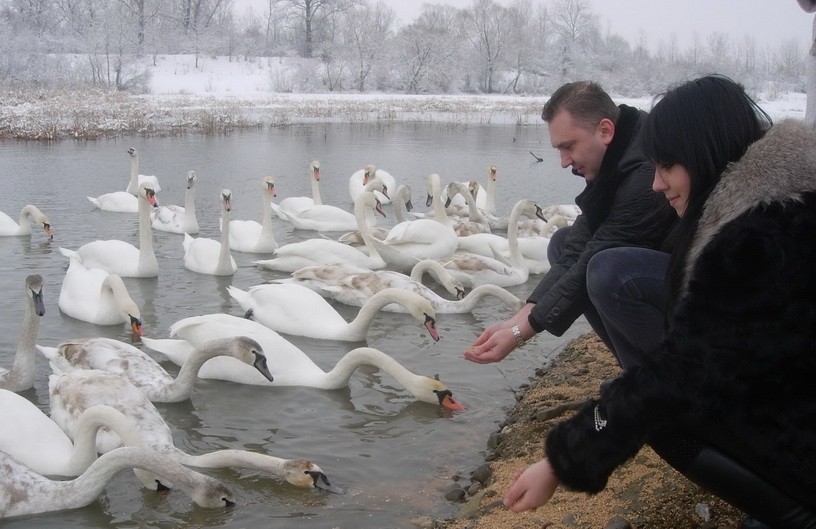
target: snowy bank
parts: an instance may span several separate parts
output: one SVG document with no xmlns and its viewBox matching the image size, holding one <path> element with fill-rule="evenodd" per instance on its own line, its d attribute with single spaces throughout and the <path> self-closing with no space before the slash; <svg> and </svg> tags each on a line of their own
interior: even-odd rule
<svg viewBox="0 0 816 529">
<path fill-rule="evenodd" d="M 100 90 L 68 91 L 21 90 L 0 92 L 0 138 L 14 138 L 47 140 L 71 138 L 86 139 L 136 134 L 154 135 L 203 134 L 225 133 L 238 129 L 275 127 L 314 122 L 359 122 L 377 124 L 412 121 L 469 124 L 490 124 L 541 125 L 540 112 L 546 96 L 356 94 L 274 92 L 275 87 L 288 89 L 294 81 L 303 77 L 303 68 L 310 67 L 287 59 L 267 58 L 244 62 L 222 58 L 198 58 L 183 56 L 158 56 L 155 66 L 148 64 L 150 95 L 138 95 Z M 771 99 L 758 95 L 759 103 L 777 120 L 785 117 L 804 118 L 806 95 L 797 93 L 781 93 Z M 615 98 L 621 102 L 649 110 L 652 98 L 633 99 Z"/>
</svg>

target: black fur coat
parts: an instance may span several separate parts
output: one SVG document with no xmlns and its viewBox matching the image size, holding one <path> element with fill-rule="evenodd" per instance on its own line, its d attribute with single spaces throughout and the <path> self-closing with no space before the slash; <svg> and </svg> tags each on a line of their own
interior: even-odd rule
<svg viewBox="0 0 816 529">
<path fill-rule="evenodd" d="M 557 426 L 547 438 L 546 453 L 564 486 L 595 493 L 604 487 L 611 472 L 651 440 L 670 436 L 691 437 L 715 446 L 756 473 L 809 504 L 816 503 L 816 133 L 798 122 L 786 121 L 774 126 L 726 171 L 708 199 L 687 263 L 682 295 L 672 313 L 664 346 L 653 354 L 642 367 L 625 372 L 604 389 L 600 399 L 585 406 L 575 417 Z"/>
</svg>

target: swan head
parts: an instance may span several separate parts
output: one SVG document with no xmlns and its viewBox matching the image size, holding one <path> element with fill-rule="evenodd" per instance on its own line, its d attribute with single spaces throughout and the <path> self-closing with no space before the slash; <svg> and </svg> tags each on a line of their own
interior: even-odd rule
<svg viewBox="0 0 816 529">
<path fill-rule="evenodd" d="M 430 302 L 425 298 L 421 296 L 417 296 L 422 299 L 415 303 L 409 303 L 408 306 L 409 312 L 419 321 L 423 322 L 431 337 L 435 342 L 439 342 L 440 336 L 436 327 L 435 312 Z"/>
<path fill-rule="evenodd" d="M 314 161 L 310 162 L 311 176 L 314 180 L 319 181 L 320 179 L 320 162 L 317 160 L 312 160 Z"/>
<path fill-rule="evenodd" d="M 469 185 L 476 182 L 471 181 L 467 188 L 462 182 L 453 181 L 448 183 L 446 187 L 446 192 L 447 198 L 445 203 L 445 207 L 448 208 L 451 204 L 454 197 L 458 194 L 462 195 L 464 199 L 465 193 L 470 192 L 473 197 L 474 189 Z M 426 204 L 429 206 L 431 204 Z"/>
<path fill-rule="evenodd" d="M 390 196 L 388 194 L 388 189 L 383 180 L 379 178 L 371 178 L 364 186 L 364 191 L 378 191 L 382 193 L 385 197 L 390 199 Z"/>
<path fill-rule="evenodd" d="M 223 208 L 227 212 L 231 211 L 231 194 L 232 196 L 231 190 L 227 189 L 222 189 L 220 196 L 220 201 Z"/>
<path fill-rule="evenodd" d="M 355 201 L 355 207 L 373 208 L 375 212 L 387 218 L 387 216 L 381 202 L 379 200 L 372 191 L 365 191 L 359 195 Z"/>
<path fill-rule="evenodd" d="M 372 164 L 368 164 L 363 168 L 364 173 L 363 178 L 363 185 L 366 185 L 370 179 L 374 178 L 376 173 L 376 166 Z"/>
<path fill-rule="evenodd" d="M 402 184 L 398 188 L 396 192 L 398 198 L 402 200 L 405 204 L 406 210 L 410 212 L 413 208 L 412 199 L 412 191 L 409 185 Z"/>
<path fill-rule="evenodd" d="M 195 171 L 191 170 L 189 170 L 187 175 L 186 182 L 186 187 L 188 190 L 194 188 L 196 179 L 197 177 Z"/>
<path fill-rule="evenodd" d="M 433 378 L 422 377 L 419 387 L 414 389 L 416 398 L 421 401 L 433 404 L 437 404 L 447 409 L 458 411 L 464 410 L 464 406 L 453 398 L 452 391 L 444 384 L 438 380 L 438 375 Z"/>
<path fill-rule="evenodd" d="M 27 214 L 34 218 L 35 222 L 40 225 L 51 241 L 53 238 L 53 233 L 49 219 L 40 209 L 33 205 L 29 204 L 24 207 L 21 214 Z"/>
<path fill-rule="evenodd" d="M 440 192 L 440 185 L 441 177 L 436 173 L 432 173 L 427 177 L 426 182 L 427 199 L 426 200 L 426 207 L 430 207 L 433 202 L 434 195 L 438 195 Z"/>
<path fill-rule="evenodd" d="M 127 152 L 131 158 L 136 158 L 138 155 L 137 150 L 134 148 L 130 148 Z"/>
<path fill-rule="evenodd" d="M 267 176 L 263 178 L 263 183 L 265 191 L 272 197 L 277 197 L 274 182 L 275 180 L 273 176 Z"/>
<path fill-rule="evenodd" d="M 496 165 L 492 164 L 489 167 L 489 169 L 488 178 L 493 181 L 496 181 L 497 177 L 497 169 Z"/>
<path fill-rule="evenodd" d="M 467 188 L 473 198 L 476 199 L 480 186 L 480 185 L 477 181 L 473 180 L 468 182 L 468 184 Z"/>
<path fill-rule="evenodd" d="M 148 182 L 143 182 L 139 187 L 139 197 L 145 199 L 149 205 L 155 208 L 159 206 L 155 191 L 152 184 Z"/>
<path fill-rule="evenodd" d="M 267 359 L 264 353 L 262 346 L 255 340 L 246 336 L 234 336 L 230 337 L 212 340 L 203 346 L 208 349 L 212 348 L 222 352 L 221 354 L 234 357 L 243 362 L 255 368 L 270 382 L 274 380 L 272 375 L 268 368 Z"/>
<path fill-rule="evenodd" d="M 38 316 L 42 317 L 45 313 L 42 289 L 43 289 L 43 280 L 41 275 L 37 274 L 27 276 L 26 281 L 26 289 L 32 300 L 34 311 Z"/>
<path fill-rule="evenodd" d="M 297 487 L 304 488 L 317 488 L 340 494 L 345 492 L 341 489 L 331 484 L 326 475 L 319 466 L 307 460 L 300 459 L 298 460 L 289 460 L 284 464 L 282 476 L 287 482 Z"/>
<path fill-rule="evenodd" d="M 132 330 L 135 335 L 140 336 L 143 334 L 142 321 L 138 315 L 128 314 L 129 319 Z"/>
<path fill-rule="evenodd" d="M 205 508 L 216 508 L 233 507 L 237 504 L 234 494 L 221 482 L 212 478 L 205 476 L 201 483 L 188 490 L 191 499 L 198 505 Z"/>
</svg>

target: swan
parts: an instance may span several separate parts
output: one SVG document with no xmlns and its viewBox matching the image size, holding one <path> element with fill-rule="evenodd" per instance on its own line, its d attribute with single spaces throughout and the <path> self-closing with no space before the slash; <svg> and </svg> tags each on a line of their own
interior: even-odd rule
<svg viewBox="0 0 816 529">
<path fill-rule="evenodd" d="M 257 285 L 245 291 L 233 286 L 227 286 L 228 294 L 236 300 L 248 316 L 271 329 L 288 334 L 314 338 L 347 341 L 364 341 L 370 324 L 381 308 L 390 303 L 398 303 L 404 306 L 412 316 L 424 325 L 435 342 L 440 338 L 436 328 L 435 313 L 429 301 L 417 293 L 394 288 L 388 288 L 374 294 L 360 310 L 352 322 L 348 322 L 319 294 L 304 286 L 291 284 L 269 284 Z"/>
<path fill-rule="evenodd" d="M 318 203 L 309 204 L 310 200 L 306 197 L 298 197 L 291 203 L 287 203 L 284 210 L 284 204 L 288 199 L 281 202 L 281 206 L 276 207 L 275 211 L 279 218 L 292 224 L 295 229 L 322 231 L 349 231 L 357 228 L 357 221 L 355 215 L 339 207 Z M 317 182 L 319 178 L 319 163 L 316 173 L 313 166 L 312 179 L 313 193 L 317 186 Z M 319 191 L 316 197 L 319 201 Z"/>
<path fill-rule="evenodd" d="M 142 175 L 138 174 L 138 154 L 136 149 L 132 148 L 127 151 L 131 159 L 131 170 L 129 182 L 126 191 L 113 192 L 101 195 L 98 197 L 87 197 L 90 202 L 96 207 L 104 211 L 134 213 L 139 212 L 138 200 L 139 188 L 142 183 L 145 183 L 158 194 L 161 190 L 157 177 L 152 175 Z"/>
<path fill-rule="evenodd" d="M 305 286 L 327 298 L 349 305 L 361 307 L 377 292 L 385 288 L 399 288 L 416 292 L 430 301 L 436 313 L 466 313 L 472 311 L 484 296 L 494 296 L 514 310 L 518 310 L 525 302 L 501 287 L 489 284 L 480 285 L 464 296 L 464 287 L 439 262 L 431 260 L 423 260 L 416 265 L 410 277 L 394 271 L 373 271 L 340 265 L 333 265 L 309 267 L 296 271 L 291 279 L 278 280 L 277 282 L 291 282 Z M 457 300 L 449 300 L 442 297 L 415 278 L 417 267 L 431 267 L 432 274 L 456 296 Z M 394 312 L 406 312 L 406 307 L 392 302 L 380 310 Z"/>
<path fill-rule="evenodd" d="M 69 258 L 76 257 L 87 268 L 99 268 L 122 277 L 154 277 L 158 275 L 158 264 L 154 253 L 149 212 L 150 207 L 159 207 L 154 191 L 149 184 L 145 183 L 140 185 L 138 198 L 139 206 L 139 248 L 120 240 L 98 240 L 85 244 L 75 251 L 59 248 L 60 252 Z"/>
<path fill-rule="evenodd" d="M 16 222 L 5 213 L 0 212 L 0 236 L 22 236 L 31 235 L 32 231 L 31 225 L 29 219 L 33 218 L 36 223 L 41 227 L 49 238 L 49 240 L 53 239 L 53 232 L 48 218 L 40 209 L 30 204 L 23 207 L 20 213 L 18 222 Z"/>
<path fill-rule="evenodd" d="M 299 242 L 286 244 L 276 249 L 272 259 L 253 261 L 259 268 L 268 270 L 292 272 L 301 268 L 317 264 L 347 264 L 372 269 L 385 268 L 385 263 L 370 245 L 370 237 L 367 237 L 366 247 L 370 250 L 366 253 L 355 247 L 337 241 L 321 238 L 314 238 Z M 365 220 L 366 211 L 372 209 L 385 216 L 382 206 L 371 191 L 361 193 L 354 205 L 355 217 L 361 231 L 366 239 L 369 227 Z"/>
<path fill-rule="evenodd" d="M 34 387 L 35 363 L 35 354 L 36 340 L 40 323 L 39 318 L 43 316 L 45 312 L 43 297 L 43 281 L 41 275 L 28 275 L 25 280 L 26 298 L 26 308 L 17 349 L 11 369 L 0 368 L 0 388 L 15 391 L 23 391 Z"/>
<path fill-rule="evenodd" d="M 220 194 L 221 214 L 221 237 L 220 242 L 207 238 L 200 237 L 194 238 L 188 234 L 184 235 L 183 247 L 184 253 L 184 266 L 193 272 L 221 276 L 233 275 L 238 269 L 235 261 L 230 254 L 230 244 L 229 215 L 231 208 L 231 190 L 223 189 Z"/>
<path fill-rule="evenodd" d="M 109 428 L 116 432 L 127 446 L 144 446 L 141 438 L 132 423 L 119 411 L 108 406 L 100 405 L 89 407 L 80 415 L 77 423 L 75 443 L 71 440 L 59 426 L 29 400 L 11 391 L 0 390 L 0 420 L 15 427 L 0 430 L 0 450 L 38 474 L 53 476 L 79 476 L 97 458 L 96 439 L 98 430 L 103 427 Z M 168 481 L 163 482 L 151 473 L 138 470 L 137 475 L 145 487 L 152 490 L 166 490 Z"/>
<path fill-rule="evenodd" d="M 396 222 L 399 223 L 409 220 L 408 214 L 413 207 L 410 186 L 402 184 L 396 190 L 393 200 L 394 210 Z M 336 240 L 345 244 L 358 245 L 364 245 L 365 243 L 362 235 L 359 229 L 345 233 Z M 369 226 L 369 233 L 371 236 L 382 240 L 386 238 L 390 229 L 373 226 Z"/>
<path fill-rule="evenodd" d="M 128 322 L 136 335 L 142 335 L 142 325 L 140 309 L 130 296 L 121 277 L 97 268 L 88 270 L 76 257 L 71 257 L 68 268 L 62 282 L 58 303 L 60 310 L 65 314 L 73 318 L 99 325 L 114 325 Z"/>
<path fill-rule="evenodd" d="M 513 222 L 510 226 L 506 240 L 509 251 L 509 256 L 505 256 L 495 245 L 492 239 L 486 242 L 493 256 L 491 257 L 472 252 L 459 250 L 450 257 L 439 260 L 448 271 L 466 286 L 472 288 L 480 285 L 491 284 L 503 287 L 514 286 L 526 282 L 533 266 L 533 261 L 526 260 L 520 250 L 517 235 L 517 223 Z M 530 215 L 540 212 L 540 208 L 531 201 L 524 199 L 515 205 L 513 215 L 517 217 L 522 213 Z M 468 237 L 484 236 L 492 234 L 476 234 Z M 548 270 L 550 264 L 546 261 L 543 265 Z M 537 243 L 546 247 L 546 239 L 543 244 Z"/>
<path fill-rule="evenodd" d="M 199 368 L 210 358 L 221 355 L 230 356 L 255 368 L 264 376 L 271 380 L 272 376 L 268 370 L 266 357 L 260 346 L 255 341 L 245 337 L 224 338 L 201 344 L 189 357 L 175 378 L 170 375 L 154 360 L 148 355 L 134 346 L 117 340 L 101 337 L 64 341 L 55 348 L 38 346 L 39 350 L 50 362 L 54 372 L 68 372 L 78 369 L 97 369 L 113 373 L 126 378 L 144 393 L 151 402 L 179 402 L 190 398 Z"/>
<path fill-rule="evenodd" d="M 156 408 L 139 389 L 126 379 L 115 374 L 97 370 L 77 370 L 49 376 L 49 388 L 51 417 L 69 437 L 74 438 L 80 416 L 85 409 L 95 405 L 108 405 L 120 411 L 134 423 L 145 445 L 181 464 L 201 468 L 235 467 L 257 469 L 284 479 L 295 486 L 305 488 L 321 488 L 334 492 L 340 492 L 331 486 L 328 479 L 319 466 L 309 461 L 285 459 L 265 454 L 235 449 L 218 450 L 198 455 L 188 454 L 174 446 L 172 432 Z M 102 430 L 98 433 L 96 443 L 98 452 L 109 452 L 121 445 L 121 439 L 115 433 Z M 244 364 L 236 359 L 239 365 Z"/>
<path fill-rule="evenodd" d="M 147 339 L 144 345 L 165 355 L 174 363 L 181 364 L 196 344 L 218 336 L 245 335 L 256 340 L 275 355 L 274 370 L 274 381 L 267 380 L 229 358 L 217 357 L 206 362 L 200 372 L 200 377 L 224 380 L 245 384 L 277 386 L 303 386 L 329 390 L 346 387 L 353 372 L 362 365 L 372 365 L 386 372 L 393 377 L 419 401 L 456 409 L 464 409 L 453 398 L 450 390 L 438 380 L 412 373 L 389 356 L 378 350 L 366 347 L 354 349 L 342 357 L 331 371 L 326 372 L 319 368 L 304 352 L 272 330 L 256 322 L 226 314 L 211 314 L 182 319 L 170 326 L 170 334 L 177 339 Z"/>
<path fill-rule="evenodd" d="M 118 472 L 130 468 L 141 468 L 167 476 L 199 506 L 211 508 L 235 506 L 234 495 L 219 481 L 191 470 L 148 448 L 127 446 L 105 454 L 91 464 L 83 474 L 73 480 L 65 481 L 50 480 L 34 472 L 4 452 L 0 451 L 0 466 L 4 471 L 0 480 L 0 515 L 4 518 L 77 508 L 89 505 L 100 495 L 107 484 Z"/>
<path fill-rule="evenodd" d="M 421 260 L 413 268 L 410 276 L 391 270 L 371 270 L 346 264 L 316 265 L 302 268 L 293 272 L 291 278 L 274 280 L 273 283 L 290 283 L 302 285 L 318 293 L 322 296 L 348 305 L 361 306 L 375 293 L 386 288 L 398 288 L 415 292 L 429 299 L 433 295 L 438 297 L 431 289 L 422 284 L 422 277 L 426 272 L 430 275 L 452 295 L 459 299 L 465 296 L 464 286 L 449 273 L 439 262 L 432 260 Z M 397 312 L 406 312 L 405 308 L 397 304 L 388 304 L 381 310 Z"/>
<path fill-rule="evenodd" d="M 468 210 L 467 220 L 457 220 L 453 222 L 453 226 L 454 230 L 458 236 L 465 236 L 477 233 L 490 233 L 491 229 L 485 216 L 479 210 L 474 199 L 470 192 L 464 184 L 460 182 L 451 182 L 445 188 L 448 192 L 448 198 L 445 206 L 447 207 L 453 197 L 464 197 Z"/>
<path fill-rule="evenodd" d="M 524 199 L 516 204 L 510 215 L 512 228 L 508 230 L 507 238 L 492 234 L 476 234 L 464 237 L 460 237 L 458 251 L 477 254 L 493 258 L 495 251 L 504 256 L 513 255 L 512 246 L 518 247 L 522 265 L 526 267 L 530 273 L 541 274 L 548 272 L 550 267 L 547 251 L 549 237 L 540 236 L 528 237 L 519 237 L 518 233 L 521 229 L 522 224 L 518 219 L 521 215 L 529 216 L 540 222 L 543 216 L 539 207 L 530 201 Z M 540 228 L 543 233 L 547 233 L 554 227 L 562 227 L 567 225 L 567 219 L 560 215 L 553 215 Z M 506 257 L 511 262 L 515 257 Z"/>
<path fill-rule="evenodd" d="M 150 211 L 152 228 L 156 230 L 177 233 L 184 233 L 197 234 L 199 231 L 195 208 L 195 185 L 197 177 L 195 171 L 190 170 L 186 177 L 186 182 L 185 203 L 184 207 L 173 205 L 160 206 Z"/>
<path fill-rule="evenodd" d="M 282 200 L 277 206 L 273 203 L 271 205 L 276 215 L 280 218 L 290 214 L 295 215 L 298 211 L 318 205 L 322 205 L 322 199 L 320 193 L 319 183 L 320 177 L 320 162 L 314 159 L 309 166 L 309 176 L 312 196 L 288 197 Z"/>
<path fill-rule="evenodd" d="M 263 215 L 262 224 L 252 220 L 231 220 L 229 224 L 229 246 L 231 250 L 254 253 L 272 253 L 278 246 L 274 236 L 271 214 L 272 210 L 271 199 L 277 196 L 275 191 L 274 178 L 270 176 L 265 176 L 262 181 L 263 199 Z"/>
<path fill-rule="evenodd" d="M 434 219 L 418 219 L 399 223 L 391 229 L 385 240 L 370 238 L 370 244 L 390 268 L 403 272 L 409 271 L 420 259 L 438 259 L 451 255 L 457 248 L 458 238 L 444 209 L 440 196 L 440 176 L 435 173 L 428 176 L 426 182 L 432 202 L 434 213 Z"/>
<path fill-rule="evenodd" d="M 126 191 L 134 196 L 138 196 L 138 191 L 141 184 L 146 183 L 157 193 L 162 191 L 157 178 L 155 175 L 149 175 L 139 174 L 139 159 L 138 152 L 135 148 L 131 148 L 127 151 L 131 159 L 131 173 L 129 182 Z"/>
<path fill-rule="evenodd" d="M 367 183 L 374 178 L 378 178 L 383 181 L 387 189 L 396 190 L 396 180 L 391 174 L 381 169 L 376 168 L 374 165 L 370 164 L 352 174 L 349 179 L 349 195 L 353 203 L 361 192 L 362 193 Z M 386 204 L 390 202 L 390 197 L 378 193 L 374 193 L 381 202 L 381 203 Z"/>
</svg>

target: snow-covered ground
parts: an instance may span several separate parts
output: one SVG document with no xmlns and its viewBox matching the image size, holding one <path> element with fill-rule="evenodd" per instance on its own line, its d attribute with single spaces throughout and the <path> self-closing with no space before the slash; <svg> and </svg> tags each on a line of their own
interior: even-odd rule
<svg viewBox="0 0 816 529">
<path fill-rule="evenodd" d="M 121 134 L 174 134 L 224 132 L 237 128 L 279 126 L 302 122 L 331 121 L 386 123 L 398 121 L 430 121 L 472 123 L 540 124 L 540 110 L 547 97 L 538 95 L 424 95 L 293 92 L 298 88 L 309 88 L 305 80 L 320 74 L 320 63 L 288 58 L 256 58 L 248 61 L 218 57 L 198 57 L 198 65 L 193 55 L 158 56 L 155 67 L 150 63 L 150 94 L 139 96 L 101 91 L 64 92 L 31 90 L 0 93 L 0 136 L 37 139 L 88 138 Z M 781 93 L 769 98 L 760 93 L 757 97 L 762 107 L 776 120 L 788 117 L 804 119 L 806 96 L 801 93 Z M 652 98 L 614 98 L 618 101 L 649 110 Z"/>
</svg>

